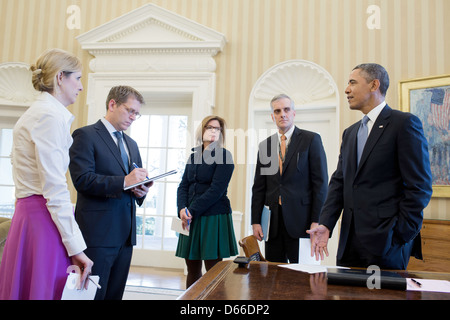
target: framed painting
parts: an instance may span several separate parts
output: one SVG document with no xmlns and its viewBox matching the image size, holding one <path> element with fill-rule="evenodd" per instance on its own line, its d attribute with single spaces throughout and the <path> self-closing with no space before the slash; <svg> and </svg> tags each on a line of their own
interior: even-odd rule
<svg viewBox="0 0 450 320">
<path fill-rule="evenodd" d="M 403 81 L 399 82 L 399 92 L 400 106 L 402 111 L 410 112 L 419 117 L 422 122 L 425 135 L 428 141 L 432 175 L 433 181 L 433 197 L 450 197 L 450 129 L 449 125 L 450 119 L 450 75 L 437 76 Z"/>
</svg>

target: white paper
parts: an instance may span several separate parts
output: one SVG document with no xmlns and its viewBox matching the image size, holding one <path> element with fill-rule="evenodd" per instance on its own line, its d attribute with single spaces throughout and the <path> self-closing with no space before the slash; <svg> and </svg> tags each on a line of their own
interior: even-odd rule
<svg viewBox="0 0 450 320">
<path fill-rule="evenodd" d="M 412 278 L 407 278 L 407 291 L 418 291 L 435 292 L 439 292 L 450 293 L 450 282 L 445 280 L 436 280 L 422 279 L 414 278 L 414 280 L 418 282 L 422 285 L 420 286 L 412 281 Z"/>
<path fill-rule="evenodd" d="M 326 266 L 317 265 L 305 264 L 288 264 L 284 265 L 280 265 L 278 266 L 282 267 L 296 271 L 306 272 L 307 273 L 312 274 L 316 273 L 327 272 L 327 270 Z"/>
<path fill-rule="evenodd" d="M 183 229 L 182 224 L 182 220 L 176 217 L 173 217 L 172 221 L 171 230 L 172 230 L 179 233 L 184 235 L 189 236 L 189 230 Z"/>
<path fill-rule="evenodd" d="M 327 272 L 328 268 L 333 268 L 350 269 L 346 267 L 332 266 L 319 265 L 303 264 L 285 264 L 283 265 L 278 265 L 278 266 L 292 270 L 296 271 L 305 272 L 311 274 L 326 272 Z"/>
<path fill-rule="evenodd" d="M 61 300 L 93 300 L 95 296 L 97 289 L 94 283 L 89 283 L 87 291 L 84 287 L 81 291 L 77 289 L 77 285 L 80 279 L 80 274 L 71 272 L 68 275 L 65 287 L 64 288 Z M 89 275 L 90 278 L 97 283 L 99 282 L 99 276 Z"/>
<path fill-rule="evenodd" d="M 299 241 L 299 259 L 298 263 L 304 265 L 318 265 L 322 264 L 320 258 L 317 262 L 315 255 L 311 258 L 311 242 L 310 238 L 300 238 Z"/>
</svg>

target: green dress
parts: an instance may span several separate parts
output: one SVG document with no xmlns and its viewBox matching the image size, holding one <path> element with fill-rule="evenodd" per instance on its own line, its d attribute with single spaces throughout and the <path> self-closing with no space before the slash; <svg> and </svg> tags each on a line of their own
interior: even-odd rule
<svg viewBox="0 0 450 320">
<path fill-rule="evenodd" d="M 238 250 L 235 238 L 231 212 L 230 214 L 223 214 L 208 216 L 202 216 L 198 219 L 193 219 L 190 228 L 190 234 L 187 236 L 180 234 L 176 254 L 177 257 L 185 258 L 191 260 L 212 260 L 226 258 L 238 255 Z"/>
</svg>

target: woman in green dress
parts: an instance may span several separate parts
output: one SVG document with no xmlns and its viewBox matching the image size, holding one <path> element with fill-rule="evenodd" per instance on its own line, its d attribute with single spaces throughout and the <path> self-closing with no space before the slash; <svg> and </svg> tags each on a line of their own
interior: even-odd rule
<svg viewBox="0 0 450 320">
<path fill-rule="evenodd" d="M 192 148 L 193 152 L 188 159 L 183 176 L 177 191 L 177 201 L 178 213 L 184 228 L 189 230 L 189 236 L 180 235 L 176 252 L 176 256 L 186 259 L 187 273 L 186 289 L 202 276 L 202 264 L 203 260 L 207 271 L 224 258 L 237 255 L 238 251 L 234 232 L 230 202 L 227 196 L 227 189 L 234 169 L 234 165 L 231 153 L 223 147 L 225 139 L 225 121 L 217 116 L 207 116 L 203 121 L 197 132 L 197 147 Z"/>
</svg>

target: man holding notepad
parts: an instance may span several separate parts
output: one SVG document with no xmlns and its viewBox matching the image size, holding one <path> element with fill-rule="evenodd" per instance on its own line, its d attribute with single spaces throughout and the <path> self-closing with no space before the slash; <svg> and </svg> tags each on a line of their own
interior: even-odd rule
<svg viewBox="0 0 450 320">
<path fill-rule="evenodd" d="M 73 183 L 78 193 L 76 206 L 75 215 L 88 247 L 86 251 L 94 262 L 93 274 L 99 275 L 101 289 L 97 291 L 95 300 L 116 300 L 122 298 L 130 265 L 133 247 L 136 243 L 136 205 L 142 204 L 152 182 L 134 187 L 126 191 L 127 187 L 145 180 L 148 174 L 146 170 L 142 168 L 142 163 L 138 147 L 135 141 L 123 133 L 139 116 L 140 107 L 144 102 L 142 95 L 133 88 L 125 86 L 119 86 L 111 89 L 106 102 L 107 115 L 94 124 L 76 130 L 73 134 L 73 142 L 70 152 L 71 161 L 69 167 Z"/>
</svg>

